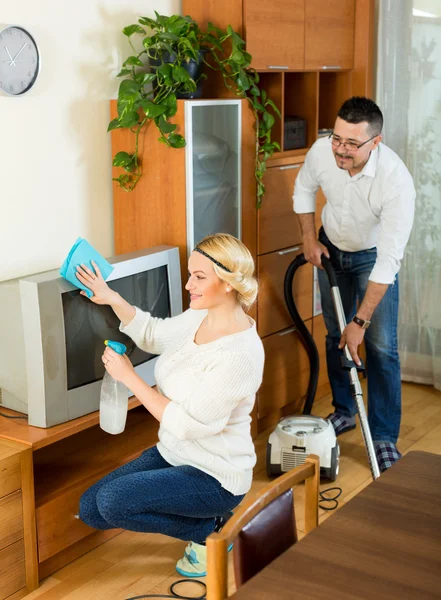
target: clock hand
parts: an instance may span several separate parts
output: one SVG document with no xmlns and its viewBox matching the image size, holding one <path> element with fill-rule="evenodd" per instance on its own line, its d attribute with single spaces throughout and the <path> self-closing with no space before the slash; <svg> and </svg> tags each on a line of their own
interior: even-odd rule
<svg viewBox="0 0 441 600">
<path fill-rule="evenodd" d="M 11 55 L 7 47 L 8 46 L 4 46 L 4 48 L 8 55 L 11 61 L 13 61 L 14 60 Z M 5 62 L 7 61 L 2 61 Z"/>
<path fill-rule="evenodd" d="M 22 51 L 26 46 L 26 43 L 25 43 L 18 52 L 13 59 L 14 65 L 15 63 L 15 61 Z"/>
</svg>

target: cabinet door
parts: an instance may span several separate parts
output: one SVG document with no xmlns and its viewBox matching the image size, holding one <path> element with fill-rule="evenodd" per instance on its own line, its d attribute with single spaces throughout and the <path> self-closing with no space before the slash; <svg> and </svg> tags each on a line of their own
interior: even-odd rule
<svg viewBox="0 0 441 600">
<path fill-rule="evenodd" d="M 264 180 L 266 188 L 261 207 L 257 212 L 258 220 L 258 254 L 263 254 L 302 243 L 302 237 L 298 217 L 293 211 L 293 203 L 292 198 L 295 180 L 303 163 L 301 163 L 286 166 L 269 168 L 265 173 Z"/>
<path fill-rule="evenodd" d="M 247 51 L 252 55 L 252 66 L 258 70 L 273 68 L 297 69 L 304 70 L 304 20 L 305 0 L 244 0 L 244 23 L 246 46 Z"/>
<path fill-rule="evenodd" d="M 353 68 L 355 13 L 355 0 L 307 0 L 305 7 L 305 70 L 326 68 L 349 69 Z"/>
<path fill-rule="evenodd" d="M 303 251 L 302 245 L 294 248 L 265 255 L 258 258 L 258 276 L 259 282 L 258 309 L 258 334 L 263 337 L 286 328 L 292 326 L 292 319 L 286 307 L 284 296 L 284 278 L 288 267 L 295 257 Z M 304 320 L 312 318 L 312 296 L 313 276 L 312 265 L 309 263 L 299 268 L 294 278 L 293 285 L 293 294 L 298 311 Z"/>
<path fill-rule="evenodd" d="M 258 418 L 261 419 L 289 404 L 296 403 L 294 412 L 302 412 L 304 401 L 307 391 L 309 379 L 309 360 L 306 352 L 294 328 L 292 327 L 286 330 L 274 334 L 264 339 L 263 343 L 266 356 L 262 386 L 259 390 L 257 403 L 258 409 Z"/>
</svg>

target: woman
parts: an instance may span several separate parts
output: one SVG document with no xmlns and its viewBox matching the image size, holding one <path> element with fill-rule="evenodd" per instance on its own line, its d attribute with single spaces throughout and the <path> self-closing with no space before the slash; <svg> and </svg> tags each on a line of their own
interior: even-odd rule
<svg viewBox="0 0 441 600">
<path fill-rule="evenodd" d="M 190 294 L 190 309 L 175 318 L 158 319 L 130 305 L 107 286 L 96 266 L 94 273 L 83 265 L 77 269 L 77 278 L 93 292 L 92 302 L 110 305 L 121 321 L 120 328 L 143 350 L 160 355 L 155 368 L 156 389 L 151 388 L 135 372 L 127 356 L 121 356 L 107 347 L 102 358 L 106 369 L 112 377 L 125 384 L 160 423 L 158 444 L 142 453 L 140 457 L 109 474 L 84 493 L 80 501 L 80 518 L 95 529 L 123 528 L 134 531 L 161 533 L 190 542 L 175 569 L 183 576 L 194 577 L 206 575 L 206 537 L 220 528 L 251 487 L 252 471 L 256 458 L 250 431 L 250 416 L 263 373 L 264 351 L 254 322 L 245 312 L 255 300 L 257 292 L 253 258 L 247 248 L 231 235 L 218 234 L 202 239 L 188 260 L 189 278 L 186 287 Z"/>
</svg>

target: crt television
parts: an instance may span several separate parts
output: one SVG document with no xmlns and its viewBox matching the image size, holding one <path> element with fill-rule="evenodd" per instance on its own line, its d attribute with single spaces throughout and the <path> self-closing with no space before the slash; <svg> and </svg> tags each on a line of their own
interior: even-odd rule
<svg viewBox="0 0 441 600">
<path fill-rule="evenodd" d="M 27 414 L 29 425 L 45 428 L 74 419 L 98 409 L 101 383 L 105 370 L 101 360 L 105 339 L 120 341 L 127 346 L 127 353 L 138 374 L 149 384 L 154 385 L 154 367 L 157 357 L 139 350 L 129 337 L 119 331 L 120 322 L 110 307 L 97 305 L 79 293 L 80 291 L 60 276 L 57 270 L 0 283 L 0 405 Z M 159 246 L 145 250 L 118 256 L 108 260 L 115 268 L 107 280 L 108 285 L 130 303 L 162 319 L 182 313 L 182 299 L 179 254 L 178 247 Z"/>
</svg>

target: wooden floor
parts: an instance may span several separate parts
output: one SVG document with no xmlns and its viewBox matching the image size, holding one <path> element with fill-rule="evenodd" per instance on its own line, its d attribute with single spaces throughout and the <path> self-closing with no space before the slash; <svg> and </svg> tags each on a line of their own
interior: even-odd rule
<svg viewBox="0 0 441 600">
<path fill-rule="evenodd" d="M 43 582 L 39 589 L 26 596 L 24 600 L 82 600 L 86 599 L 101 600 L 121 600 L 143 594 L 167 594 L 171 583 L 180 578 L 175 571 L 175 563 L 182 555 L 186 543 L 159 535 L 124 532 L 58 571 Z M 398 446 L 402 453 L 417 449 L 441 454 L 441 393 L 430 387 L 404 383 L 403 388 L 403 415 L 400 440 Z M 359 427 L 339 438 L 341 449 L 340 474 L 335 484 L 343 488 L 339 508 L 371 482 L 371 476 Z M 252 489 L 248 495 L 253 496 L 268 481 L 265 469 L 265 453 L 269 431 L 259 435 L 256 441 L 256 449 L 258 458 Z M 302 538 L 303 518 L 303 486 L 296 488 L 296 503 L 299 533 Z M 326 397 L 315 402 L 314 415 L 325 416 L 331 411 L 330 398 Z M 185 595 L 200 595 L 200 589 L 193 584 L 184 584 L 178 592 Z M 331 518 L 334 513 L 320 510 L 320 522 L 327 518 Z M 324 490 L 331 485 L 328 481 L 320 486 Z M 234 581 L 231 576 L 230 589 L 234 590 Z"/>
</svg>

